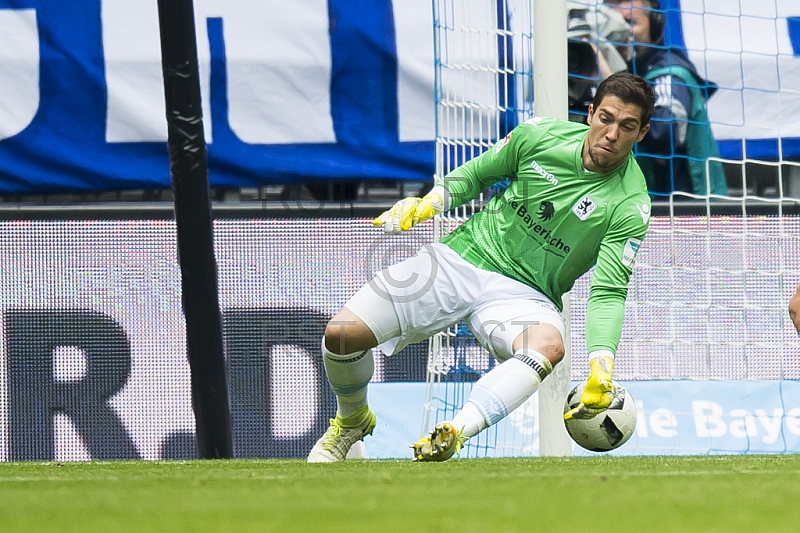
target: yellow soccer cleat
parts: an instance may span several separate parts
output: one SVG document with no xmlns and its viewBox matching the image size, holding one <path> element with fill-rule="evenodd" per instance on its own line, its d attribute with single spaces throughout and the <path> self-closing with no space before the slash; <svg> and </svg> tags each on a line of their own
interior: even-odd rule
<svg viewBox="0 0 800 533">
<path fill-rule="evenodd" d="M 307 463 L 321 463 L 344 462 L 351 447 L 357 442 L 363 440 L 365 436 L 371 435 L 376 425 L 376 417 L 366 405 L 346 420 L 337 415 L 335 419 L 330 419 L 330 426 L 323 436 L 317 441 L 308 456 Z M 354 426 L 345 425 L 352 419 L 358 420 Z"/>
<path fill-rule="evenodd" d="M 422 438 L 412 445 L 414 461 L 432 462 L 433 461 L 446 461 L 461 450 L 466 439 L 463 436 L 463 428 L 457 431 L 451 422 L 441 422 L 435 426 L 428 436 Z"/>
</svg>

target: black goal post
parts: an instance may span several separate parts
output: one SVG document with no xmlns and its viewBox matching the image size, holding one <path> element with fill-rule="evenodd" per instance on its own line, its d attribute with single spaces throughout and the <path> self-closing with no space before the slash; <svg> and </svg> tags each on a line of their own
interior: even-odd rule
<svg viewBox="0 0 800 533">
<path fill-rule="evenodd" d="M 197 453 L 200 459 L 231 458 L 233 454 L 230 410 L 219 301 L 216 263 L 213 244 L 213 221 L 210 202 L 207 152 L 203 129 L 194 11 L 192 0 L 158 0 L 159 21 L 168 133 L 168 147 L 177 237 L 178 257 L 182 279 L 182 302 L 186 325 L 187 354 L 191 376 L 191 394 L 196 424 Z"/>
</svg>

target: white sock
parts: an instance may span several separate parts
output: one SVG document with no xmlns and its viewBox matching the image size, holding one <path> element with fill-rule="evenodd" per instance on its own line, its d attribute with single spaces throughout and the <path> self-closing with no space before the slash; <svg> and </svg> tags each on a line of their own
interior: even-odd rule
<svg viewBox="0 0 800 533">
<path fill-rule="evenodd" d="M 363 407 L 367 405 L 367 388 L 374 371 L 374 362 L 371 350 L 346 354 L 335 354 L 326 349 L 323 339 L 322 352 L 326 373 L 330 386 L 337 398 L 337 414 L 343 418 L 350 416 Z"/>
<path fill-rule="evenodd" d="M 523 348 L 516 351 L 513 357 L 500 364 L 485 375 L 476 382 L 466 403 L 451 421 L 456 428 L 463 428 L 464 437 L 472 437 L 484 429 L 498 422 L 523 403 L 537 390 L 541 382 L 552 370 L 552 365 L 542 353 L 529 348 Z"/>
</svg>

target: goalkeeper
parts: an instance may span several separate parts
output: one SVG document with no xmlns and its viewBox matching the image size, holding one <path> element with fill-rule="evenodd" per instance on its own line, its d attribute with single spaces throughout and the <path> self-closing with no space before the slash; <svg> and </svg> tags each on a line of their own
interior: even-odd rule
<svg viewBox="0 0 800 533">
<path fill-rule="evenodd" d="M 309 453 L 308 462 L 343 462 L 351 446 L 373 432 L 377 420 L 367 404 L 367 387 L 373 373 L 372 348 L 379 345 L 389 355 L 408 345 L 420 341 L 464 319 L 480 343 L 501 363 L 477 381 L 463 409 L 450 421 L 438 423 L 428 436 L 412 445 L 415 461 L 442 461 L 457 453 L 465 440 L 502 419 L 531 396 L 564 355 L 565 326 L 561 314 L 561 298 L 581 275 L 594 266 L 585 325 L 591 371 L 580 405 L 564 417 L 587 418 L 603 411 L 611 401 L 613 363 L 622 328 L 624 303 L 635 256 L 649 224 L 650 202 L 644 178 L 631 152 L 648 131 L 655 98 L 650 85 L 639 76 L 621 72 L 603 80 L 588 111 L 588 125 L 538 117 L 516 127 L 488 151 L 452 171 L 423 198 L 405 198 L 374 221 L 393 235 L 477 197 L 486 187 L 510 177 L 509 187 L 442 241 L 424 246 L 417 255 L 383 270 L 353 296 L 325 327 L 322 350 L 327 378 L 337 398 L 337 415 Z"/>
</svg>

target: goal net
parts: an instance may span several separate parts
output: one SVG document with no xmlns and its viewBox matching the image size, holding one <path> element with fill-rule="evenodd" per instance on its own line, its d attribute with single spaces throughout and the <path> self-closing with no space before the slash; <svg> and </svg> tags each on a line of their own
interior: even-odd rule
<svg viewBox="0 0 800 533">
<path fill-rule="evenodd" d="M 792 451 L 797 446 L 800 410 L 787 404 L 784 383 L 800 378 L 800 342 L 787 313 L 787 302 L 800 281 L 800 165 L 800 132 L 790 117 L 800 109 L 800 52 L 800 25 L 787 0 L 737 2 L 663 1 L 668 27 L 667 41 L 685 49 L 701 75 L 718 83 L 719 91 L 708 103 L 710 120 L 720 148 L 729 191 L 727 196 L 675 195 L 655 198 L 649 233 L 642 246 L 630 285 L 614 377 L 634 391 L 640 410 L 636 436 L 619 451 L 626 453 L 739 453 Z M 434 0 L 437 132 L 437 173 L 439 177 L 492 146 L 517 124 L 535 115 L 534 47 L 554 45 L 536 41 L 532 0 L 511 0 L 452 2 Z M 473 338 L 463 323 L 431 339 L 423 433 L 439 421 L 450 419 L 465 401 L 474 382 L 495 364 Z M 540 394 L 536 394 L 503 421 L 469 440 L 461 457 L 538 455 L 549 434 L 540 434 Z M 588 378 L 588 362 L 584 326 L 591 271 L 577 281 L 569 296 L 565 319 L 569 326 L 566 342 L 572 363 L 566 374 L 573 384 Z M 454 229 L 504 187 L 501 182 L 472 203 L 435 220 L 436 238 Z M 599 80 L 576 72 L 576 58 L 570 57 L 570 81 L 593 83 Z M 730 408 L 715 396 L 727 384 L 739 402 Z M 601 1 L 585 0 L 576 3 L 592 17 Z M 757 384 L 767 387 L 758 404 L 746 391 Z M 687 391 L 705 391 L 690 400 L 682 396 Z M 664 436 L 655 446 L 647 438 Z M 691 438 L 685 438 L 685 426 L 691 427 Z M 780 434 L 768 431 L 772 423 Z M 596 45 L 604 39 L 594 35 Z"/>
</svg>

